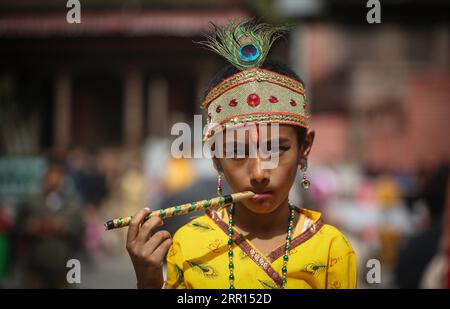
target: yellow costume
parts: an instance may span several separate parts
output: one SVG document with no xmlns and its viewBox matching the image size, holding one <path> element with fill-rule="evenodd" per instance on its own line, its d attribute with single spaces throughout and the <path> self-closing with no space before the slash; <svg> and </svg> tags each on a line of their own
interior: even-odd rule
<svg viewBox="0 0 450 309">
<path fill-rule="evenodd" d="M 319 288 L 343 289 L 356 287 L 356 259 L 355 254 L 350 244 L 344 235 L 331 225 L 323 224 L 320 213 L 300 208 L 296 208 L 300 216 L 294 231 L 289 256 L 286 288 Z M 184 226 L 174 235 L 173 242 L 167 256 L 167 279 L 166 288 L 221 288 L 225 289 L 229 287 L 228 250 L 228 215 L 225 208 L 221 207 L 217 211 L 211 210 L 207 211 L 206 215 L 196 218 Z M 281 269 L 283 262 L 284 242 L 267 256 L 261 253 L 251 242 L 247 240 L 235 229 L 233 246 L 235 283 L 236 288 L 281 288 Z"/>
</svg>

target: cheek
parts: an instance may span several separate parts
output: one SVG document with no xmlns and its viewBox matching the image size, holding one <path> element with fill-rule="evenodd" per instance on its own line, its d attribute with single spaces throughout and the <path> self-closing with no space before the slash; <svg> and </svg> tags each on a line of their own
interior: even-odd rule
<svg viewBox="0 0 450 309">
<path fill-rule="evenodd" d="M 271 181 L 277 183 L 278 183 L 283 187 L 287 186 L 288 187 L 294 182 L 297 172 L 297 166 L 292 164 L 284 164 L 280 163 L 278 167 L 272 171 L 271 176 Z"/>
<path fill-rule="evenodd" d="M 283 156 L 280 157 L 277 168 L 272 171 L 272 175 L 276 176 L 281 179 L 281 181 L 285 182 L 292 181 L 294 180 L 297 173 L 298 167 L 298 163 L 296 151 L 291 153 L 287 153 Z"/>
<path fill-rule="evenodd" d="M 230 187 L 237 190 L 241 187 L 246 185 L 245 183 L 247 179 L 248 175 L 247 176 L 246 170 L 243 164 L 239 162 L 234 162 L 233 160 L 223 159 L 221 162 L 221 164 L 225 178 Z"/>
<path fill-rule="evenodd" d="M 295 150 L 295 152 L 292 148 L 284 153 L 279 157 L 279 166 L 283 168 L 292 169 L 293 167 L 295 170 L 298 165 L 298 156 L 299 152 Z"/>
</svg>

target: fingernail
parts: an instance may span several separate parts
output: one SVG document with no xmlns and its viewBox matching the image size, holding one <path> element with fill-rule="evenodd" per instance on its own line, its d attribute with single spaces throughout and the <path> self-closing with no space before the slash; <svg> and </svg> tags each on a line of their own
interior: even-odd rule
<svg viewBox="0 0 450 309">
<path fill-rule="evenodd" d="M 150 211 L 150 208 L 146 207 L 144 208 L 148 211 Z"/>
</svg>

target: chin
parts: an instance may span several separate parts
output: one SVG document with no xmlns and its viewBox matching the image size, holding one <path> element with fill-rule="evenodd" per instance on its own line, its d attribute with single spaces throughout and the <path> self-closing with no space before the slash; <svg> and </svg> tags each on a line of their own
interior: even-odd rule
<svg viewBox="0 0 450 309">
<path fill-rule="evenodd" d="M 272 212 L 276 210 L 277 207 L 272 200 L 265 200 L 263 201 L 247 201 L 244 205 L 246 208 L 253 212 L 257 214 L 267 214 Z"/>
</svg>

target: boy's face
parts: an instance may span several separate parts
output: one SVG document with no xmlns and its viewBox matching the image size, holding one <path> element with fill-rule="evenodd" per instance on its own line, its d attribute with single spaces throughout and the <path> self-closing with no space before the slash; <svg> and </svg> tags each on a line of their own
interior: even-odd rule
<svg viewBox="0 0 450 309">
<path fill-rule="evenodd" d="M 237 149 L 236 145 L 240 142 L 245 144 L 245 149 L 249 149 L 249 144 L 253 143 L 256 144 L 259 150 L 259 145 L 265 142 L 269 144 L 276 145 L 274 138 L 278 140 L 278 149 L 272 149 L 271 154 L 277 156 L 277 163 L 275 167 L 270 169 L 265 169 L 264 164 L 260 164 L 265 160 L 269 160 L 267 157 L 261 156 L 259 151 L 251 155 L 241 158 L 234 157 L 214 158 L 214 162 L 217 168 L 222 171 L 233 192 L 250 191 L 256 192 L 258 196 L 245 200 L 241 203 L 254 213 L 269 213 L 273 211 L 286 201 L 291 187 L 295 179 L 297 170 L 302 158 L 305 158 L 309 152 L 314 136 L 314 132 L 309 132 L 303 145 L 299 145 L 296 131 L 293 126 L 285 125 L 280 125 L 277 136 L 271 136 L 271 130 L 267 130 L 267 134 L 260 134 L 258 126 L 255 126 L 251 129 L 245 131 L 245 140 L 236 142 L 231 145 L 226 143 L 226 137 L 223 138 L 224 149 L 229 153 L 229 147 Z M 226 135 L 231 133 L 227 130 Z M 246 154 L 250 154 L 247 150 Z"/>
</svg>

